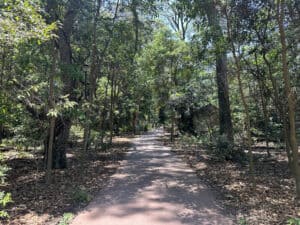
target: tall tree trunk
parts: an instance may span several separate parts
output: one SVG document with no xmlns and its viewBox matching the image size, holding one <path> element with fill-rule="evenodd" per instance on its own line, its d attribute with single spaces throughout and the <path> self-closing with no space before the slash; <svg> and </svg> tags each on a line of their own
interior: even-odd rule
<svg viewBox="0 0 300 225">
<path fill-rule="evenodd" d="M 232 144 L 234 139 L 233 136 L 233 130 L 231 114 L 229 96 L 229 88 L 227 78 L 227 70 L 226 53 L 220 53 L 222 54 L 217 54 L 216 64 L 217 68 L 216 67 L 217 81 L 218 91 L 219 109 L 219 113 L 220 133 L 221 135 L 225 134 L 229 142 Z"/>
<path fill-rule="evenodd" d="M 69 100 L 73 101 L 76 100 L 74 91 L 76 82 L 74 77 L 72 77 L 71 69 L 72 65 L 72 60 L 71 37 L 72 31 L 76 16 L 80 8 L 80 0 L 71 0 L 64 16 L 61 28 L 57 31 L 58 37 L 57 44 L 59 52 L 61 69 L 61 79 L 64 85 L 63 94 L 69 96 Z M 71 126 L 71 118 L 67 115 L 63 115 L 56 119 L 55 124 L 54 134 L 53 153 L 53 168 L 66 168 L 67 166 L 66 150 Z M 54 21 L 58 20 L 56 11 L 58 6 L 56 1 L 48 0 L 47 3 L 46 9 L 50 16 L 50 20 Z M 49 138 L 48 136 L 45 142 L 45 158 L 47 158 L 48 146 Z"/>
<path fill-rule="evenodd" d="M 284 25 L 284 18 L 285 0 L 278 0 L 277 5 L 277 19 L 279 30 L 281 47 L 282 65 L 282 72 L 284 83 L 285 93 L 285 97 L 287 101 L 288 116 L 289 128 L 289 140 L 292 153 L 292 162 L 295 180 L 296 182 L 296 194 L 298 199 L 300 199 L 300 169 L 299 162 L 298 147 L 296 133 L 295 121 L 296 99 L 296 93 L 292 90 L 289 71 L 288 69 L 287 52 L 287 47 L 285 30 Z"/>
<path fill-rule="evenodd" d="M 226 48 L 224 42 L 224 37 L 221 25 L 220 24 L 219 13 L 216 5 L 212 1 L 207 10 L 208 14 L 209 23 L 212 28 L 214 32 L 213 37 L 213 42 L 215 50 L 216 60 L 216 77 L 218 90 L 219 112 L 219 116 L 220 134 L 226 136 L 230 144 L 233 144 L 234 140 L 233 135 L 233 130 L 231 112 L 230 107 L 229 92 L 229 88 L 227 74 L 227 54 Z"/>
</svg>

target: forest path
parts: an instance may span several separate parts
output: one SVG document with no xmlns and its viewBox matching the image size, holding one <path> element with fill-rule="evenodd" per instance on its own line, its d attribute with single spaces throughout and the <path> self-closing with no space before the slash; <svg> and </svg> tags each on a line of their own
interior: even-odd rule
<svg viewBox="0 0 300 225">
<path fill-rule="evenodd" d="M 216 202 L 213 194 L 208 187 L 199 181 L 194 171 L 190 168 L 178 157 L 170 151 L 170 147 L 163 146 L 158 140 L 159 136 L 164 134 L 160 129 L 155 132 L 145 135 L 133 139 L 133 147 L 128 153 L 117 172 L 112 177 L 109 183 L 89 205 L 84 211 L 79 212 L 71 224 L 74 225 L 211 225 L 215 224 L 221 225 L 234 224 L 230 216 L 226 216 L 221 208 Z"/>
</svg>

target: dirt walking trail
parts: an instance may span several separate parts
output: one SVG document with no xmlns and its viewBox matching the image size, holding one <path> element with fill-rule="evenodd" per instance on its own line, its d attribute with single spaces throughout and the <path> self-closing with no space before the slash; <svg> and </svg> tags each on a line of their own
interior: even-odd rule
<svg viewBox="0 0 300 225">
<path fill-rule="evenodd" d="M 220 206 L 215 202 L 215 198 L 209 188 L 199 181 L 194 171 L 187 166 L 180 158 L 171 152 L 169 147 L 164 146 L 157 140 L 163 133 L 159 130 L 150 134 L 141 136 L 133 140 L 133 146 L 122 163 L 116 174 L 113 175 L 109 183 L 89 205 L 84 211 L 79 212 L 71 224 L 74 225 L 203 225 L 223 225 L 234 224 L 233 219 L 226 215 Z"/>
</svg>

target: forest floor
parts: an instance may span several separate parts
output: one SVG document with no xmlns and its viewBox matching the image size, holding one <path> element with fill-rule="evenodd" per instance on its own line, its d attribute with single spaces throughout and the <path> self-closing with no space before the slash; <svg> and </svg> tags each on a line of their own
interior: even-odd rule
<svg viewBox="0 0 300 225">
<path fill-rule="evenodd" d="M 183 160 L 195 170 L 199 178 L 212 188 L 219 194 L 217 197 L 224 207 L 235 213 L 237 220 L 240 224 L 255 225 L 280 225 L 287 224 L 287 219 L 300 217 L 300 207 L 295 200 L 295 184 L 287 164 L 287 159 L 284 149 L 279 149 L 271 148 L 271 157 L 267 157 L 265 148 L 257 145 L 253 147 L 255 163 L 254 179 L 255 187 L 249 176 L 249 168 L 247 165 L 229 161 L 220 161 L 210 153 L 207 147 L 203 147 L 190 144 L 186 144 L 179 140 L 172 144 L 169 142 L 169 137 L 165 136 L 162 140 L 165 145 L 171 146 L 174 152 L 182 157 Z"/>
<path fill-rule="evenodd" d="M 91 201 L 89 210 L 96 201 L 101 204 L 105 202 L 119 204 L 108 216 L 119 218 L 134 216 L 139 219 L 144 219 L 144 224 L 173 224 L 192 224 L 195 220 L 197 225 L 206 223 L 199 223 L 201 217 L 194 216 L 201 211 L 201 194 L 193 188 L 194 182 L 202 182 L 199 187 L 210 190 L 204 192 L 204 196 L 209 195 L 209 199 L 215 199 L 219 203 L 213 203 L 209 200 L 210 204 L 218 204 L 218 208 L 224 208 L 227 214 L 232 214 L 240 224 L 255 225 L 268 225 L 287 224 L 286 221 L 290 218 L 300 217 L 300 206 L 295 204 L 294 194 L 295 185 L 288 168 L 285 153 L 282 149 L 271 149 L 272 157 L 268 158 L 265 153 L 265 149 L 258 146 L 254 147 L 255 169 L 255 188 L 249 180 L 248 165 L 227 161 L 221 161 L 212 155 L 207 148 L 185 143 L 181 139 L 172 144 L 166 134 L 161 134 L 153 139 L 152 135 L 141 138 L 115 138 L 113 147 L 108 152 L 95 152 L 87 155 L 81 154 L 79 146 L 74 145 L 68 152 L 68 170 L 55 170 L 53 176 L 53 182 L 50 186 L 45 184 L 41 151 L 20 151 L 13 149 L 4 152 L 4 161 L 11 169 L 8 174 L 7 181 L 7 186 L 0 188 L 12 193 L 13 202 L 8 205 L 9 220 L 0 221 L 0 224 L 19 225 L 36 225 L 57 224 L 61 219 L 63 214 L 69 212 L 81 212 L 80 216 L 85 215 L 83 210 Z M 134 161 L 123 174 L 122 167 L 128 163 L 128 158 L 133 157 Z M 149 215 L 154 215 L 155 223 L 149 219 Z M 101 200 L 101 196 L 107 192 L 111 193 Z M 189 170 L 182 160 L 188 164 L 193 170 Z M 111 186 L 115 180 L 119 180 L 116 186 Z M 141 201 L 132 201 L 133 195 Z M 196 171 L 198 181 L 195 180 L 194 171 Z M 171 151 L 175 152 L 180 158 L 170 153 Z M 124 206 L 129 207 L 126 211 L 122 211 Z M 168 164 L 169 169 L 161 169 Z M 181 207 L 174 206 L 176 201 Z M 174 213 L 180 218 L 175 220 Z M 136 147 L 132 149 L 132 141 Z M 140 213 L 147 217 L 139 217 Z M 211 220 L 206 224 L 213 224 Z M 182 205 L 187 206 L 182 210 Z M 130 178 L 129 182 L 123 182 Z M 176 214 L 178 210 L 182 212 Z M 164 211 L 164 215 L 159 214 Z M 74 222 L 78 221 L 79 216 Z"/>
<path fill-rule="evenodd" d="M 10 169 L 7 178 L 7 186 L 0 188 L 11 193 L 13 202 L 8 205 L 7 210 L 10 216 L 10 219 L 0 221 L 0 224 L 19 225 L 35 225 L 56 224 L 61 220 L 63 213 L 73 212 L 87 205 L 90 200 L 100 191 L 107 182 L 112 174 L 114 174 L 130 145 L 128 138 L 115 138 L 113 146 L 106 153 L 105 151 L 99 152 L 91 151 L 87 154 L 82 154 L 81 144 L 72 146 L 68 151 L 67 155 L 68 159 L 68 169 L 62 170 L 54 170 L 52 177 L 53 179 L 50 185 L 45 185 L 45 175 L 43 167 L 42 152 L 30 150 L 29 151 L 10 149 L 4 152 L 4 162 Z"/>
</svg>

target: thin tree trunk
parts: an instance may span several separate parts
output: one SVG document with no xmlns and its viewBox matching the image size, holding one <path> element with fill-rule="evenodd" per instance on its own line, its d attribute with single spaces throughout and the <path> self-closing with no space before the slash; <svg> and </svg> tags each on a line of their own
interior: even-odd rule
<svg viewBox="0 0 300 225">
<path fill-rule="evenodd" d="M 114 85 L 115 81 L 114 83 L 115 75 L 115 68 L 113 68 L 111 79 L 111 85 L 110 102 L 110 137 L 109 141 L 110 145 L 112 144 L 113 134 L 113 126 L 114 114 L 113 110 L 114 112 Z"/>
<path fill-rule="evenodd" d="M 239 90 L 243 106 L 245 113 L 246 132 L 247 136 L 247 144 L 249 159 L 249 171 L 251 176 L 253 176 L 254 167 L 252 149 L 252 141 L 251 132 L 250 128 L 251 128 L 250 120 L 249 107 L 245 97 L 243 84 L 241 78 L 241 71 L 239 59 L 237 57 L 235 53 L 234 55 L 237 73 L 238 82 L 239 86 Z"/>
<path fill-rule="evenodd" d="M 263 58 L 268 68 L 268 76 L 271 81 L 272 87 L 274 91 L 274 101 L 275 105 L 280 117 L 281 122 L 282 120 L 283 127 L 282 131 L 283 133 L 286 146 L 286 151 L 288 159 L 288 163 L 291 170 L 292 172 L 292 158 L 291 149 L 289 141 L 289 131 L 288 124 L 286 116 L 286 113 L 287 109 L 284 103 L 281 102 L 279 95 L 278 86 L 276 81 L 273 75 L 272 69 L 272 65 L 271 64 L 267 58 L 265 54 L 263 54 Z"/>
<path fill-rule="evenodd" d="M 83 148 L 84 152 L 87 152 L 89 147 L 90 139 L 90 129 L 89 120 L 88 118 L 85 120 L 84 133 L 83 137 L 84 141 L 83 139 L 84 146 Z"/>
<path fill-rule="evenodd" d="M 140 114 L 140 99 L 138 99 L 137 104 L 137 108 L 135 112 L 135 130 L 137 134 L 140 134 L 140 129 L 141 131 L 140 126 L 140 118 L 139 120 Z"/>
<path fill-rule="evenodd" d="M 281 45 L 282 65 L 282 72 L 284 83 L 285 93 L 285 97 L 287 101 L 288 107 L 288 111 L 289 133 L 289 140 L 292 153 L 292 158 L 295 181 L 296 181 L 296 195 L 299 200 L 300 198 L 300 169 L 298 161 L 299 159 L 298 152 L 298 148 L 296 132 L 295 121 L 296 99 L 296 94 L 292 91 L 290 78 L 288 67 L 287 56 L 287 50 L 286 37 L 284 25 L 284 16 L 285 0 L 278 0 L 277 5 L 277 20 L 279 28 L 280 40 Z"/>
<path fill-rule="evenodd" d="M 266 100 L 263 93 L 263 83 L 264 81 L 259 78 L 258 80 L 259 86 L 259 91 L 261 99 L 261 104 L 263 113 L 264 123 L 264 129 L 265 137 L 267 152 L 268 157 L 270 157 L 271 156 L 269 146 L 269 139 L 268 120 L 269 115 L 268 114 L 267 105 Z"/>
<path fill-rule="evenodd" d="M 131 9 L 133 16 L 133 20 L 135 36 L 135 55 L 138 51 L 139 45 L 139 17 L 137 9 L 138 0 L 132 0 Z"/>
<path fill-rule="evenodd" d="M 227 21 L 227 24 L 228 36 L 230 43 L 235 64 L 238 82 L 239 90 L 243 106 L 245 113 L 246 134 L 247 136 L 247 144 L 249 159 L 249 171 L 253 182 L 254 168 L 253 158 L 252 149 L 252 144 L 251 129 L 250 116 L 248 103 L 245 96 L 244 91 L 244 89 L 241 77 L 241 71 L 242 73 L 240 61 L 240 56 L 237 56 L 236 51 L 235 43 L 234 43 L 232 35 L 231 24 L 229 16 L 226 12 Z"/>
<path fill-rule="evenodd" d="M 174 142 L 175 128 L 175 113 L 176 113 L 175 109 L 172 109 L 171 122 L 171 137 L 170 138 L 171 142 Z"/>
<path fill-rule="evenodd" d="M 108 111 L 104 110 L 102 112 L 101 126 L 100 130 L 101 128 L 101 138 L 100 142 L 101 146 L 103 145 L 105 133 L 105 128 L 104 130 L 106 116 L 107 112 Z M 109 80 L 108 80 L 105 86 L 104 104 L 105 105 L 109 104 L 108 103 L 108 92 Z"/>
<path fill-rule="evenodd" d="M 49 140 L 47 152 L 47 161 L 46 178 L 46 182 L 47 184 L 51 183 L 52 170 L 53 160 L 53 143 L 54 139 L 55 121 L 55 117 L 52 116 L 50 119 L 49 134 Z"/>
<path fill-rule="evenodd" d="M 94 98 L 96 91 L 96 79 L 97 49 L 97 27 L 98 19 L 100 15 L 100 10 L 102 2 L 102 0 L 99 0 L 95 2 L 95 13 L 93 25 L 93 38 L 92 47 L 91 60 L 91 64 L 89 78 L 89 88 L 88 95 L 89 109 L 87 113 L 86 114 L 87 119 L 86 120 L 84 130 L 84 149 L 85 153 L 88 150 L 89 146 L 91 129 L 90 126 L 90 122 L 91 116 L 89 111 L 91 106 L 92 106 Z"/>
<path fill-rule="evenodd" d="M 84 130 L 83 139 L 83 148 L 84 152 L 87 152 L 89 143 L 90 135 L 89 116 L 89 112 L 85 112 Z M 88 91 L 87 76 L 87 72 L 85 72 L 84 89 L 84 99 L 87 103 L 88 101 Z"/>
<path fill-rule="evenodd" d="M 49 131 L 49 139 L 47 153 L 47 159 L 46 178 L 46 182 L 47 184 L 51 183 L 51 179 L 53 160 L 53 143 L 54 139 L 55 123 L 55 116 L 53 115 L 50 116 Z M 49 81 L 49 110 L 55 110 L 54 89 L 54 78 L 56 71 L 56 51 L 54 48 L 53 53 L 52 60 L 53 60 L 52 64 L 52 68 L 50 72 Z"/>
<path fill-rule="evenodd" d="M 4 80 L 4 73 L 6 61 L 6 57 L 5 48 L 3 48 L 2 61 L 1 71 L 0 84 L 0 105 L 4 105 L 4 100 L 5 96 L 4 85 L 3 78 Z M 4 139 L 4 127 L 3 123 L 4 121 L 4 117 L 0 123 L 0 145 L 2 142 L 3 137 Z"/>
</svg>

